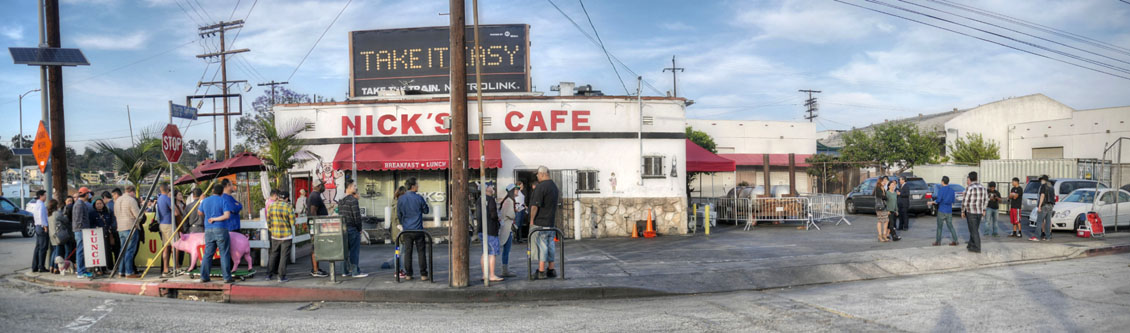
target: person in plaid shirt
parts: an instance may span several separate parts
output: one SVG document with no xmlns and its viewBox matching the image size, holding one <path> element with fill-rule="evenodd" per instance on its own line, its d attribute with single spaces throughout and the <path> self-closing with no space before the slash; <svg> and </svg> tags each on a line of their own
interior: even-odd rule
<svg viewBox="0 0 1130 333">
<path fill-rule="evenodd" d="M 270 254 L 268 275 L 266 279 L 271 280 L 274 274 L 278 273 L 278 282 L 284 282 L 288 281 L 286 274 L 286 268 L 292 243 L 295 218 L 293 207 L 288 203 L 289 193 L 285 191 L 279 191 L 268 209 L 267 219 L 270 236 Z"/>
<path fill-rule="evenodd" d="M 981 220 L 984 215 L 986 206 L 988 201 L 988 193 L 985 187 L 978 182 L 978 176 L 977 172 L 969 172 L 967 180 L 967 187 L 963 197 L 962 206 L 962 216 L 967 221 L 970 238 L 967 244 L 967 248 L 970 252 L 981 253 L 980 233 L 979 229 Z"/>
</svg>

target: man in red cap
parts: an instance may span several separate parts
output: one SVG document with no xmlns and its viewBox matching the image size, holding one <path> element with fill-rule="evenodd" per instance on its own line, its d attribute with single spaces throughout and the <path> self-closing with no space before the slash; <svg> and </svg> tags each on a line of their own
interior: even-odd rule
<svg viewBox="0 0 1130 333">
<path fill-rule="evenodd" d="M 74 238 L 76 241 L 76 253 L 75 257 L 76 267 L 76 274 L 81 277 L 91 277 L 92 275 L 86 271 L 85 266 L 82 231 L 81 229 L 92 228 L 90 215 L 93 211 L 93 207 L 90 203 L 90 195 L 91 191 L 86 187 L 81 187 L 78 191 L 73 208 L 72 217 L 72 231 L 75 233 Z"/>
</svg>

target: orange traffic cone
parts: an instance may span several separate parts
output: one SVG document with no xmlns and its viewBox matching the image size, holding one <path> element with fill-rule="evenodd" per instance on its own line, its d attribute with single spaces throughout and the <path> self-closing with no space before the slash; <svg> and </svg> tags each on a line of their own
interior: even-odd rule
<svg viewBox="0 0 1130 333">
<path fill-rule="evenodd" d="M 652 217 L 652 211 L 653 210 L 649 209 L 647 222 L 646 229 L 644 232 L 644 237 L 647 238 L 653 238 L 657 235 L 654 229 Z"/>
<path fill-rule="evenodd" d="M 638 227 L 636 223 L 634 221 L 630 226 L 632 229 L 632 238 L 639 238 L 638 231 Z"/>
</svg>

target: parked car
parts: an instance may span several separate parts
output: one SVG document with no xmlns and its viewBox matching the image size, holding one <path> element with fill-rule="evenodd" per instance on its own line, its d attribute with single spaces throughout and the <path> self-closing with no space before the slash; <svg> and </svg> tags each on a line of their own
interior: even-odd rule
<svg viewBox="0 0 1130 333">
<path fill-rule="evenodd" d="M 965 187 L 958 184 L 948 184 L 948 187 L 952 189 L 955 193 L 955 200 L 952 206 L 952 213 L 959 216 L 962 206 L 962 199 L 964 195 Z M 926 201 L 932 201 L 936 195 L 937 188 L 944 185 L 941 184 L 931 183 L 929 185 L 929 189 L 925 197 Z M 935 216 L 937 215 L 937 205 L 930 205 L 930 215 Z"/>
<path fill-rule="evenodd" d="M 1088 188 L 1092 189 L 1097 188 L 1107 188 L 1107 186 L 1094 180 L 1067 178 L 1048 179 L 1053 187 L 1056 197 L 1052 198 L 1057 202 L 1075 190 Z M 1032 210 L 1036 208 L 1036 202 L 1039 198 L 1039 190 L 1041 185 L 1038 180 L 1031 180 L 1025 185 L 1022 203 L 1021 216 L 1021 220 L 1027 220 Z"/>
<path fill-rule="evenodd" d="M 872 194 L 878 177 L 873 177 L 865 180 L 848 193 L 845 199 L 845 205 L 848 212 L 854 214 L 862 212 L 874 212 L 875 200 Z M 915 177 L 910 177 L 906 179 L 910 187 L 911 191 L 910 196 L 911 204 L 909 210 L 912 213 L 925 213 L 929 212 L 929 208 L 926 204 L 927 183 L 921 178 Z M 892 176 L 888 176 L 889 181 L 897 181 L 898 177 Z"/>
<path fill-rule="evenodd" d="M 1105 227 L 1115 227 L 1115 211 L 1119 216 L 1117 222 L 1118 226 L 1130 225 L 1130 192 L 1122 190 L 1104 188 L 1106 189 L 1079 189 L 1072 192 L 1055 204 L 1052 220 L 1052 230 L 1076 230 L 1085 223 L 1087 212 L 1096 212 L 1102 220 Z M 1115 196 L 1117 191 L 1117 201 Z"/>
<path fill-rule="evenodd" d="M 4 197 L 0 197 L 0 234 L 11 232 L 20 232 L 23 237 L 31 237 L 34 232 L 34 221 L 31 213 L 21 209 L 15 204 Z"/>
</svg>

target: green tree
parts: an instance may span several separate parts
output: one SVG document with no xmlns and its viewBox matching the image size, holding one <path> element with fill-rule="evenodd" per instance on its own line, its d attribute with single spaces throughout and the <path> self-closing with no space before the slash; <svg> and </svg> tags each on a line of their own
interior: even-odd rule
<svg viewBox="0 0 1130 333">
<path fill-rule="evenodd" d="M 981 160 L 992 160 L 999 159 L 999 146 L 994 140 L 986 139 L 979 133 L 969 133 L 963 138 L 957 138 L 954 143 L 948 146 L 954 161 L 961 164 L 978 165 L 978 167 Z"/>
<path fill-rule="evenodd" d="M 313 154 L 307 151 L 297 136 L 301 131 L 302 127 L 297 123 L 279 127 L 274 117 L 261 118 L 258 123 L 258 132 L 262 134 L 266 143 L 260 148 L 259 155 L 268 167 L 268 176 L 272 181 L 272 188 L 282 188 L 283 181 L 288 171 L 298 163 L 300 153 L 313 156 Z"/>
<path fill-rule="evenodd" d="M 805 162 L 810 165 L 807 169 L 806 173 L 821 180 L 817 184 L 831 184 L 840 182 L 839 172 L 842 168 L 839 158 L 835 156 L 826 154 L 816 154 L 805 159 Z M 820 188 L 821 193 L 828 193 L 827 188 Z"/>
<path fill-rule="evenodd" d="M 115 171 L 120 175 L 124 175 L 126 179 L 136 187 L 140 188 L 142 180 L 160 168 L 166 163 L 161 155 L 161 140 L 154 135 L 154 131 L 148 130 L 143 132 L 137 143 L 133 147 L 123 148 L 118 148 L 106 141 L 97 142 L 96 146 L 102 151 L 114 157 L 115 161 Z"/>
<path fill-rule="evenodd" d="M 916 165 L 927 163 L 939 156 L 940 146 L 937 140 L 929 135 L 921 133 L 915 124 L 904 122 L 890 122 L 875 126 L 871 131 L 853 130 L 844 135 L 844 147 L 841 152 L 842 158 L 847 161 L 863 161 L 874 162 L 884 169 L 894 169 L 900 173 Z"/>
<path fill-rule="evenodd" d="M 702 131 L 695 130 L 688 125 L 685 129 L 685 135 L 690 141 L 707 150 L 713 153 L 717 153 L 716 144 L 710 135 Z M 713 174 L 709 172 L 688 172 L 686 179 L 686 189 L 687 197 L 689 197 L 694 190 L 692 184 L 701 174 Z"/>
<path fill-rule="evenodd" d="M 234 130 L 237 136 L 244 139 L 250 147 L 263 147 L 267 142 L 265 135 L 262 131 L 261 122 L 265 119 L 274 118 L 273 106 L 277 104 L 284 104 L 310 102 L 311 100 L 309 95 L 298 93 L 284 87 L 276 87 L 272 96 L 272 90 L 265 90 L 262 96 L 255 99 L 252 103 L 252 109 L 249 113 L 239 118 L 236 122 Z M 233 153 L 241 151 L 233 147 Z"/>
</svg>

